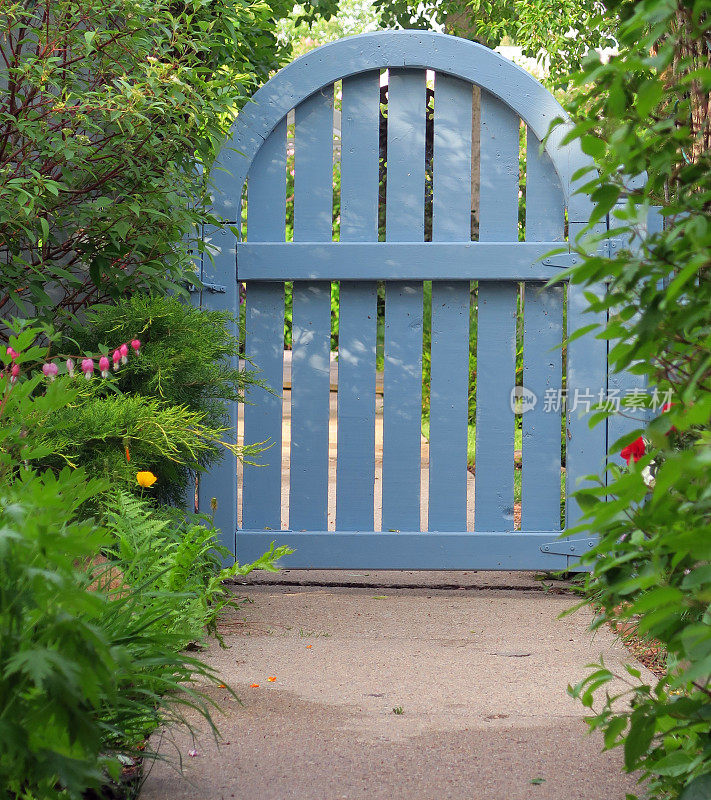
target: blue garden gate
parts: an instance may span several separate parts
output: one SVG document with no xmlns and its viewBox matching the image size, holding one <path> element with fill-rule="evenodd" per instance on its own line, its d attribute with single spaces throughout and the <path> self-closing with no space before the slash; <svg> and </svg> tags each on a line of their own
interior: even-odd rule
<svg viewBox="0 0 711 800">
<path fill-rule="evenodd" d="M 581 290 L 570 286 L 544 287 L 545 282 L 573 262 L 574 254 L 543 257 L 573 238 L 589 223 L 590 199 L 574 191 L 573 173 L 589 163 L 576 144 L 560 144 L 567 128 L 558 126 L 540 148 L 553 118 L 565 115 L 550 93 L 526 72 L 489 49 L 469 41 L 430 32 L 399 31 L 359 35 L 320 48 L 296 60 L 272 78 L 240 113 L 216 174 L 215 212 L 239 226 L 245 183 L 247 207 L 246 238 L 238 243 L 229 225 L 207 234 L 215 257 L 203 267 L 203 304 L 237 312 L 240 284 L 246 286 L 246 351 L 275 393 L 253 392 L 244 412 L 244 441 L 275 443 L 261 455 L 262 466 L 245 468 L 238 498 L 235 459 L 227 458 L 200 482 L 202 508 L 217 500 L 215 519 L 241 563 L 255 559 L 274 541 L 295 548 L 284 566 L 316 568 L 427 569 L 566 569 L 592 541 L 579 537 L 561 541 L 561 465 L 569 488 L 604 464 L 607 444 L 605 425 L 590 429 L 586 412 L 607 383 L 607 343 L 585 335 L 566 346 L 568 411 L 547 402 L 563 387 L 562 339 L 565 316 L 569 332 L 593 321 Z M 432 281 L 428 524 L 420 525 L 423 284 Z M 335 530 L 328 530 L 331 283 L 339 282 Z M 467 530 L 467 477 L 470 311 L 472 281 L 477 284 L 476 445 L 473 530 Z M 517 319 L 523 330 L 523 385 L 538 402 L 522 415 L 520 530 L 514 525 L 515 443 L 516 414 L 510 398 L 515 384 Z M 375 479 L 376 371 L 379 285 L 384 287 L 382 498 L 380 531 L 375 529 Z M 292 287 L 291 414 L 289 475 L 281 475 L 285 294 L 287 281 Z M 334 90 L 341 94 L 340 167 L 340 239 L 333 237 Z M 286 241 L 287 149 L 294 146 L 293 241 Z M 520 126 L 525 126 L 525 240 L 519 241 Z M 472 237 L 472 165 L 478 163 L 478 237 Z M 564 511 L 567 528 L 579 519 L 579 508 L 569 499 Z M 473 86 L 480 89 L 480 124 L 472 124 Z M 288 523 L 282 531 L 282 481 L 288 482 Z M 385 236 L 379 242 L 379 222 L 385 217 Z M 428 149 L 428 117 L 433 128 Z"/>
</svg>

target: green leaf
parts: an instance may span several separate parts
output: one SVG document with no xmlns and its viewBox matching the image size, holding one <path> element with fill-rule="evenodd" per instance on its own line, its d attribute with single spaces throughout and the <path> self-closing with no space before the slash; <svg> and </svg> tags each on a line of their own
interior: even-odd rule
<svg viewBox="0 0 711 800">
<path fill-rule="evenodd" d="M 613 207 L 617 201 L 620 195 L 620 187 L 608 184 L 600 187 L 592 192 L 591 199 L 597 204 L 594 213 L 594 217 L 598 219 L 606 215 Z"/>
<path fill-rule="evenodd" d="M 600 327 L 597 323 L 593 323 L 577 329 L 568 337 L 567 342 L 569 344 L 574 341 L 582 337 L 596 329 Z"/>
<path fill-rule="evenodd" d="M 690 754 L 678 751 L 673 752 L 654 763 L 653 770 L 655 774 L 674 777 L 689 773 L 698 759 L 697 754 Z"/>
<path fill-rule="evenodd" d="M 646 119 L 654 108 L 658 105 L 662 98 L 664 90 L 660 80 L 649 80 L 644 82 L 638 91 L 635 102 L 636 108 L 640 118 Z"/>
<path fill-rule="evenodd" d="M 683 790 L 679 796 L 679 800 L 708 800 L 711 796 L 711 774 L 706 774 L 697 777 L 688 784 Z"/>
<path fill-rule="evenodd" d="M 604 155 L 606 147 L 605 143 L 601 139 L 596 136 L 590 135 L 586 135 L 581 138 L 580 143 L 583 152 L 596 159 L 600 159 Z"/>
<path fill-rule="evenodd" d="M 639 761 L 647 752 L 654 736 L 655 728 L 655 718 L 647 716 L 643 711 L 636 711 L 632 714 L 630 729 L 625 739 L 624 748 L 624 761 L 626 769 L 633 770 L 637 768 Z"/>
<path fill-rule="evenodd" d="M 619 716 L 613 718 L 608 724 L 605 730 L 604 737 L 605 748 L 610 749 L 618 744 L 617 740 L 620 735 L 625 729 L 627 725 L 628 719 L 626 716 Z"/>
</svg>

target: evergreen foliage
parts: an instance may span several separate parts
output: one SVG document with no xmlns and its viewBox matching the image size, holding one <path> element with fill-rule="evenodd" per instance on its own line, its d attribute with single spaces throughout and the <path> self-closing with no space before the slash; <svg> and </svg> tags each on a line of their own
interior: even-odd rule
<svg viewBox="0 0 711 800">
<path fill-rule="evenodd" d="M 111 478 L 115 485 L 138 491 L 136 472 L 151 471 L 159 478 L 153 493 L 162 500 L 179 500 L 189 479 L 189 473 L 220 457 L 222 437 L 229 435 L 230 430 L 212 428 L 204 424 L 203 415 L 180 406 L 167 406 L 153 399 L 134 395 L 105 395 L 95 378 L 96 387 L 81 386 L 78 401 L 64 408 L 31 420 L 31 424 L 41 425 L 36 436 L 39 443 L 52 452 L 40 460 L 41 465 L 57 468 L 63 463 L 73 466 L 81 465 L 93 474 L 101 474 Z"/>
<path fill-rule="evenodd" d="M 182 406 L 194 413 L 202 414 L 204 423 L 218 428 L 228 422 L 228 403 L 243 402 L 246 388 L 256 382 L 255 372 L 239 369 L 235 362 L 240 340 L 231 332 L 236 325 L 228 313 L 197 308 L 172 297 L 138 294 L 109 305 L 95 306 L 89 309 L 82 324 L 75 326 L 71 334 L 83 350 L 97 352 L 136 338 L 141 341 L 140 356 L 132 359 L 115 373 L 116 385 L 120 392 L 154 399 L 165 406 Z"/>
</svg>

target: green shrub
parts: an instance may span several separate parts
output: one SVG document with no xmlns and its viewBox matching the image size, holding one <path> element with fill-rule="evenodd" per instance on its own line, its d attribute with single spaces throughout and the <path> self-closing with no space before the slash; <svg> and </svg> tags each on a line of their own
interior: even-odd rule
<svg viewBox="0 0 711 800">
<path fill-rule="evenodd" d="M 179 502 L 192 475 L 220 459 L 226 446 L 249 460 L 260 448 L 237 449 L 235 434 L 230 427 L 230 406 L 243 400 L 246 387 L 260 383 L 253 371 L 238 369 L 231 359 L 236 358 L 239 340 L 233 332 L 232 319 L 227 313 L 196 308 L 173 297 L 137 294 L 113 304 L 91 307 L 82 323 L 72 325 L 72 337 L 66 336 L 63 347 L 78 346 L 92 353 L 107 353 L 109 358 L 116 347 L 137 338 L 141 342 L 140 355 L 133 356 L 113 374 L 110 388 L 119 394 L 104 398 L 105 391 L 57 417 L 56 428 L 72 460 L 111 472 L 127 487 L 135 487 L 135 475 L 138 470 L 149 470 L 159 477 L 152 494 L 165 501 Z"/>
<path fill-rule="evenodd" d="M 89 521 L 71 521 L 80 506 L 104 487 L 103 483 L 86 479 L 84 472 L 64 470 L 57 479 L 50 473 L 40 477 L 30 471 L 22 472 L 20 482 L 0 486 L 0 723 L 0 784 L 6 797 L 56 798 L 55 785 L 60 782 L 73 796 L 102 780 L 101 744 L 103 736 L 97 710 L 116 695 L 116 657 L 100 625 L 105 599 L 98 593 L 87 593 L 88 576 L 78 565 L 98 552 L 104 535 Z"/>
<path fill-rule="evenodd" d="M 106 568 L 91 569 L 92 561 L 109 540 L 105 531 L 91 520 L 77 517 L 85 503 L 106 487 L 103 481 L 88 479 L 84 471 L 64 469 L 59 475 L 24 470 L 16 481 L 0 488 L 0 768 L 2 797 L 48 800 L 63 796 L 78 798 L 88 787 L 98 787 L 120 771 L 117 753 L 139 743 L 157 723 L 175 718 L 185 703 L 208 714 L 206 702 L 189 687 L 195 679 L 215 681 L 213 673 L 199 661 L 179 652 L 180 637 L 162 627 L 165 612 L 175 612 L 181 596 L 155 593 L 149 606 L 143 602 L 141 590 L 123 586 L 111 595 L 97 587 Z M 181 694 L 168 699 L 163 694 L 180 689 Z"/>
<path fill-rule="evenodd" d="M 78 798 L 120 773 L 120 753 L 134 753 L 156 726 L 181 720 L 185 705 L 199 709 L 210 723 L 209 701 L 195 691 L 192 684 L 219 681 L 206 665 L 182 651 L 188 642 L 201 641 L 209 630 L 215 631 L 217 615 L 232 599 L 221 581 L 254 568 L 274 569 L 273 562 L 286 551 L 273 548 L 256 563 L 219 570 L 219 559 L 225 554 L 217 545 L 209 519 L 184 516 L 172 509 L 159 509 L 118 489 L 104 478 L 89 478 L 85 468 L 60 467 L 40 473 L 30 465 L 51 459 L 58 451 L 50 436 L 45 442 L 45 429 L 81 398 L 89 382 L 62 376 L 48 383 L 41 373 L 27 376 L 26 368 L 36 364 L 47 348 L 33 347 L 38 329 L 26 329 L 11 339 L 19 374 L 13 383 L 7 374 L 0 375 L 0 683 L 0 797 L 12 800 L 55 800 L 61 797 Z M 112 397 L 91 401 L 112 409 Z M 102 515 L 97 521 L 87 516 L 89 508 Z M 11 361 L 3 348 L 0 360 Z"/>
<path fill-rule="evenodd" d="M 22 313 L 61 322 L 99 299 L 114 298 L 139 289 L 175 287 L 190 263 L 188 238 L 203 221 L 210 221 L 207 175 L 236 111 L 289 52 L 276 37 L 276 20 L 291 13 L 294 0 L 273 0 L 261 3 L 234 3 L 229 0 L 58 0 L 40 4 L 9 0 L 0 8 L 0 87 L 0 314 L 8 316 L 17 305 Z M 334 2 L 304 3 L 306 18 L 333 10 Z"/>
<path fill-rule="evenodd" d="M 150 471 L 159 479 L 149 494 L 162 501 L 181 502 L 190 476 L 219 458 L 226 447 L 249 458 L 259 447 L 238 448 L 227 420 L 227 405 L 237 397 L 243 383 L 252 379 L 226 367 L 224 374 L 219 374 L 224 361 L 204 361 L 192 367 L 187 358 L 170 360 L 170 351 L 159 337 L 156 351 L 148 340 L 139 357 L 131 353 L 127 364 L 103 378 L 96 374 L 86 381 L 77 365 L 73 378 L 65 366 L 66 353 L 49 360 L 47 352 L 60 350 L 51 327 L 24 327 L 24 323 L 14 322 L 18 335 L 10 338 L 10 346 L 18 355 L 12 363 L 20 371 L 15 385 L 6 384 L 0 450 L 16 467 L 22 460 L 38 468 L 60 469 L 64 466 L 83 466 L 90 473 L 103 475 L 123 487 L 138 492 L 137 472 Z M 166 309 L 178 336 L 197 335 L 203 319 L 214 326 L 215 338 L 206 336 L 200 352 L 206 359 L 234 342 L 230 334 L 220 324 L 221 316 L 181 305 L 177 300 L 147 300 L 149 313 Z M 58 370 L 57 378 L 45 379 L 40 368 L 52 362 Z M 175 404 L 183 390 L 192 407 Z M 12 359 L 2 347 L 4 363 L 9 365 Z M 127 393 L 121 393 L 120 380 L 125 380 Z M 137 297 L 127 305 L 135 307 L 142 301 Z M 37 347 L 35 341 L 47 340 L 51 344 Z M 82 358 L 74 349 L 72 358 L 78 363 Z M 89 352 L 97 360 L 102 350 Z M 188 386 L 181 390 L 180 375 Z M 138 393 L 141 388 L 148 392 L 145 397 Z M 159 364 L 166 363 L 165 373 Z"/>
<path fill-rule="evenodd" d="M 80 385 L 80 395 L 74 403 L 34 422 L 43 422 L 43 427 L 34 435 L 52 454 L 41 459 L 42 465 L 57 468 L 63 463 L 84 466 L 87 470 L 105 475 L 124 488 L 141 491 L 136 481 L 137 471 L 152 471 L 159 480 L 149 493 L 163 501 L 176 501 L 183 497 L 190 470 L 198 469 L 219 457 L 222 446 L 231 446 L 226 437 L 232 432 L 228 428 L 214 429 L 204 424 L 202 415 L 180 406 L 164 406 L 156 400 L 135 395 L 103 396 L 104 388 L 95 379 L 95 386 Z"/>
<path fill-rule="evenodd" d="M 217 428 L 227 423 L 229 403 L 243 401 L 245 389 L 256 381 L 255 373 L 248 370 L 239 370 L 230 360 L 237 356 L 240 339 L 231 332 L 233 320 L 229 313 L 197 308 L 172 297 L 157 295 L 136 294 L 129 298 L 123 298 L 110 305 L 95 306 L 89 309 L 81 323 L 73 325 L 72 336 L 82 349 L 97 353 L 104 348 L 108 352 L 120 344 L 137 338 L 141 341 L 140 356 L 130 360 L 115 373 L 116 386 L 122 393 L 154 399 L 165 406 L 182 406 L 192 412 L 202 414 L 204 423 Z M 64 349 L 71 349 L 72 342 L 68 337 Z"/>
<path fill-rule="evenodd" d="M 657 681 L 648 681 L 633 667 L 628 668 L 628 707 L 607 695 L 612 674 L 603 664 L 571 691 L 591 708 L 590 725 L 603 731 L 606 747 L 623 746 L 626 770 L 639 770 L 649 796 L 663 800 L 698 800 L 711 796 L 711 429 L 711 225 L 708 218 L 711 189 L 711 139 L 709 124 L 711 57 L 707 46 L 711 21 L 708 2 L 649 0 L 612 6 L 623 18 L 617 35 L 621 53 L 604 64 L 592 54 L 579 81 L 576 135 L 583 150 L 594 157 L 599 173 L 591 171 L 587 188 L 595 203 L 594 222 L 611 214 L 624 240 L 614 259 L 586 253 L 581 245 L 582 264 L 569 277 L 586 287 L 606 283 L 609 291 L 601 301 L 587 293 L 591 309 L 608 316 L 600 337 L 610 340 L 610 360 L 615 369 L 644 375 L 662 396 L 671 390 L 674 406 L 645 427 L 612 444 L 609 469 L 598 486 L 576 494 L 587 515 L 584 527 L 600 535 L 599 544 L 586 558 L 593 570 L 586 588 L 600 611 L 595 624 L 625 620 L 636 625 L 640 636 L 653 638 L 667 653 L 667 675 Z M 644 222 L 649 206 L 664 202 L 665 230 L 645 239 Z M 620 469 L 620 449 L 644 433 L 641 458 Z M 647 184 L 626 180 L 647 170 Z"/>
</svg>

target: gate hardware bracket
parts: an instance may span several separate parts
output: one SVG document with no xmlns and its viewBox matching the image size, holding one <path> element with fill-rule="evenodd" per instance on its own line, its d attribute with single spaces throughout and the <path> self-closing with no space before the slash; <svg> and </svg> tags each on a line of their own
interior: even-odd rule
<svg viewBox="0 0 711 800">
<path fill-rule="evenodd" d="M 553 256 L 547 257 L 542 260 L 542 264 L 546 266 L 551 266 L 564 269 L 574 266 L 578 263 L 578 256 L 574 253 L 563 253 Z"/>
<path fill-rule="evenodd" d="M 582 538 L 580 539 L 562 539 L 542 544 L 539 549 L 546 554 L 555 555 L 580 556 L 588 550 L 594 547 L 597 543 L 597 538 Z"/>
<path fill-rule="evenodd" d="M 191 292 L 206 291 L 210 293 L 226 293 L 226 286 L 218 284 L 210 283 L 203 283 L 202 287 L 198 287 L 192 284 L 188 287 L 188 291 Z"/>
</svg>

